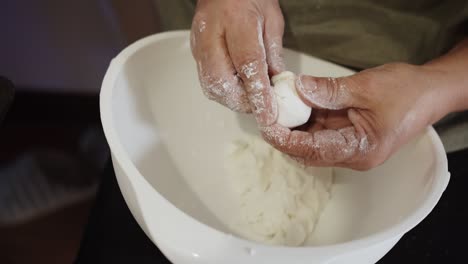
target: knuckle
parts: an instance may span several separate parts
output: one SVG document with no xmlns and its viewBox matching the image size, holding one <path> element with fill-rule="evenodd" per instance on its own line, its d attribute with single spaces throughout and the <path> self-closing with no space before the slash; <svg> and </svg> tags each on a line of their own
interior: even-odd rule
<svg viewBox="0 0 468 264">
<path fill-rule="evenodd" d="M 219 75 L 215 77 L 205 76 L 200 79 L 202 90 L 205 96 L 209 99 L 217 102 L 225 106 L 234 111 L 239 112 L 249 112 L 251 111 L 248 99 L 246 94 L 240 86 L 236 76 Z"/>
<path fill-rule="evenodd" d="M 219 101 L 219 98 L 211 85 L 207 85 L 206 82 L 206 80 L 200 79 L 201 89 L 205 97 L 209 99 L 209 100 L 218 101 Z"/>
<path fill-rule="evenodd" d="M 381 85 L 377 83 L 379 81 L 371 75 L 359 73 L 348 78 L 344 78 L 346 89 L 347 87 L 347 92 L 351 94 L 353 98 L 358 98 L 361 102 L 363 98 L 368 98 L 373 96 L 370 94 L 372 91 L 372 87 L 378 87 Z"/>
<path fill-rule="evenodd" d="M 335 103 L 337 102 L 340 90 L 343 85 L 344 85 L 343 80 L 342 78 L 330 78 L 328 83 L 329 87 L 329 89 L 330 95 L 329 93 L 330 98 L 330 102 Z"/>
<path fill-rule="evenodd" d="M 266 24 L 270 24 L 269 25 L 279 29 L 284 30 L 285 24 L 284 17 L 280 7 L 278 6 L 273 6 L 272 9 L 270 9 L 269 15 L 265 18 Z"/>
<path fill-rule="evenodd" d="M 363 93 L 367 92 L 373 87 L 377 87 L 381 85 L 382 85 L 382 77 L 384 76 L 377 74 L 376 76 L 376 70 L 378 71 L 382 71 L 385 66 L 383 65 L 378 67 L 364 70 L 360 72 L 349 77 L 349 82 L 350 86 L 355 93 Z"/>
<path fill-rule="evenodd" d="M 262 82 L 261 80 L 257 79 L 256 80 L 247 82 L 248 83 L 244 83 L 244 87 L 245 87 L 247 93 L 253 97 L 253 100 L 259 100 L 263 101 L 263 96 L 265 96 L 267 92 L 264 88 L 265 88 L 265 86 Z M 253 103 L 256 105 L 257 105 L 254 101 Z"/>
<path fill-rule="evenodd" d="M 267 48 L 269 52 L 269 56 L 272 56 L 276 58 L 282 58 L 283 54 L 283 50 L 282 41 L 281 37 L 274 37 L 276 38 L 272 38 L 269 40 Z"/>
<path fill-rule="evenodd" d="M 244 13 L 245 15 L 245 21 L 246 23 L 251 25 L 256 26 L 258 22 L 262 20 L 262 16 L 263 17 L 261 13 L 255 5 L 253 5 L 246 8 Z"/>
<path fill-rule="evenodd" d="M 247 18 L 249 22 L 257 23 L 260 17 L 261 18 L 262 16 L 260 11 L 259 13 L 259 9 L 255 6 L 257 5 L 250 5 L 246 10 L 246 12 L 245 12 L 248 18 Z"/>
<path fill-rule="evenodd" d="M 204 38 L 204 34 L 201 33 L 205 31 L 206 27 L 207 16 L 202 12 L 197 12 L 194 16 L 192 23 L 190 35 L 190 45 L 192 52 L 192 54 L 195 54 L 195 49 Z M 208 46 L 209 43 L 204 44 Z"/>
<path fill-rule="evenodd" d="M 210 93 L 211 93 L 219 97 L 227 95 L 226 94 L 226 93 L 232 85 L 230 81 L 225 76 L 219 75 L 217 76 L 205 75 L 203 76 L 202 76 L 200 80 L 202 88 Z"/>
<path fill-rule="evenodd" d="M 250 51 L 247 51 L 242 54 L 242 58 L 241 56 L 238 61 L 241 68 L 246 66 L 249 65 L 253 65 L 256 67 L 258 67 L 262 63 L 266 62 L 265 61 L 262 56 L 262 52 L 258 50 L 254 50 Z"/>
<path fill-rule="evenodd" d="M 194 16 L 192 22 L 192 29 L 194 29 L 194 27 L 200 25 L 200 23 L 205 23 L 208 17 L 208 15 L 204 13 L 206 12 L 201 11 L 197 11 Z"/>
<path fill-rule="evenodd" d="M 306 156 L 309 163 L 317 162 L 323 160 L 325 159 L 321 156 L 320 152 L 316 151 L 312 149 L 309 149 Z"/>
<path fill-rule="evenodd" d="M 252 108 L 253 112 L 257 114 L 261 114 L 264 111 L 265 107 L 265 101 L 262 93 L 260 92 L 256 93 L 249 93 L 249 100 L 252 104 Z"/>
<path fill-rule="evenodd" d="M 327 77 L 325 84 L 326 91 L 325 98 L 331 105 L 335 105 L 339 107 L 340 107 L 340 103 L 343 95 L 346 92 L 347 88 L 347 83 L 346 78 L 335 78 L 329 77 L 328 79 Z"/>
<path fill-rule="evenodd" d="M 273 126 L 267 126 L 265 127 L 260 127 L 260 131 L 263 138 L 266 141 L 271 145 L 277 149 L 281 151 L 282 150 L 285 145 L 286 147 L 288 140 L 289 142 L 289 136 L 286 136 L 284 132 Z"/>
<path fill-rule="evenodd" d="M 228 4 L 224 5 L 221 14 L 225 17 L 227 21 L 240 21 L 247 24 L 257 23 L 258 19 L 261 18 L 261 14 L 255 5 L 250 4 L 246 5 L 245 1 L 230 1 Z"/>
<path fill-rule="evenodd" d="M 270 19 L 267 23 L 266 27 L 268 27 L 273 28 L 275 32 L 276 32 L 284 33 L 285 23 L 283 19 L 278 19 L 270 18 Z M 265 37 L 268 38 L 268 36 Z M 273 20 L 275 21 L 270 21 Z M 266 30 L 268 30 L 267 28 Z"/>
<path fill-rule="evenodd" d="M 243 54 L 243 59 L 242 57 L 239 61 L 238 69 L 237 70 L 241 78 L 245 81 L 251 79 L 257 75 L 262 69 L 263 66 L 262 66 L 265 62 L 265 60 L 261 58 L 260 52 L 254 51 L 253 51 L 246 54 Z"/>
<path fill-rule="evenodd" d="M 351 95 L 351 97 L 356 98 L 360 98 L 364 93 L 365 95 L 365 89 L 366 85 L 364 85 L 353 77 L 353 76 L 351 77 L 344 77 L 338 78 L 338 90 L 340 94 L 345 96 L 347 95 Z"/>
<path fill-rule="evenodd" d="M 393 81 L 394 76 L 402 76 L 399 74 L 408 74 L 412 73 L 417 70 L 416 66 L 405 63 L 399 62 L 392 62 L 394 63 L 389 63 L 373 68 L 365 70 L 357 74 L 352 76 L 353 81 L 357 84 L 355 88 L 361 88 L 361 90 L 367 90 L 384 85 L 387 81 Z"/>
<path fill-rule="evenodd" d="M 284 30 L 285 24 L 284 18 L 282 13 L 283 12 L 279 11 L 278 16 L 280 16 L 275 19 L 274 20 L 277 27 L 283 30 Z"/>
<path fill-rule="evenodd" d="M 201 86 L 202 89 L 208 93 L 212 94 L 216 94 L 216 92 L 214 91 L 218 90 L 222 82 L 222 79 L 220 78 L 215 78 L 209 75 L 203 75 L 204 73 L 202 72 L 200 77 L 199 78 Z"/>
<path fill-rule="evenodd" d="M 223 104 L 224 105 L 231 110 L 236 112 L 243 113 L 250 113 L 252 112 L 250 107 L 248 103 L 241 100 L 237 101 L 228 101 Z"/>
<path fill-rule="evenodd" d="M 361 86 L 360 82 L 356 81 L 356 79 L 352 77 L 339 77 L 337 81 L 340 87 L 350 91 L 355 91 L 359 90 Z"/>
<path fill-rule="evenodd" d="M 213 92 L 207 89 L 203 88 L 202 87 L 202 91 L 205 97 L 209 99 L 209 100 L 218 101 L 217 99 L 218 99 Z"/>
</svg>

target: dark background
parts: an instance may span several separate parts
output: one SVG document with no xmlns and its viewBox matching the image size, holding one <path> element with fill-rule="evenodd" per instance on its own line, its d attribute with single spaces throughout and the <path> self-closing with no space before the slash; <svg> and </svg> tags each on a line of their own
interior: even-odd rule
<svg viewBox="0 0 468 264">
<path fill-rule="evenodd" d="M 74 1 L 52 0 L 6 0 L 0 2 L 0 75 L 9 79 L 15 86 L 15 97 L 3 122 L 1 120 L 12 95 L 6 81 L 0 80 L 0 185 L 7 185 L 10 180 L 3 170 L 14 165 L 16 161 L 38 149 L 55 151 L 64 155 L 76 156 L 85 134 L 91 129 L 98 134 L 100 128 L 98 96 L 103 76 L 111 59 L 126 46 L 138 39 L 159 31 L 159 23 L 155 1 L 149 0 L 128 1 L 124 0 L 86 0 Z M 47 212 L 30 220 L 13 224 L 4 224 L 0 218 L 0 264 L 60 264 L 73 263 L 78 251 L 82 236 L 95 195 Z M 73 180 L 64 174 L 56 181 L 65 182 Z M 99 175 L 79 175 L 83 179 L 93 177 L 99 180 Z M 33 201 L 30 206 L 41 206 Z M 0 192 L 0 200 L 4 198 L 4 194 Z"/>
</svg>

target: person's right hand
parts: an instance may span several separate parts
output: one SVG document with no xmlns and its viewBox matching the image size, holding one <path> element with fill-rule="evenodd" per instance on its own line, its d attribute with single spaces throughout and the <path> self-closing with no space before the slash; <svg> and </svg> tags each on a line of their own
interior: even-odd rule
<svg viewBox="0 0 468 264">
<path fill-rule="evenodd" d="M 191 46 L 193 55 L 197 63 L 200 82 L 204 93 L 209 99 L 216 101 L 235 111 L 247 113 L 253 112 L 259 125 L 264 126 L 273 124 L 277 117 L 277 107 L 269 76 L 279 73 L 284 70 L 282 55 L 282 39 L 284 28 L 284 22 L 278 0 L 199 0 L 192 25 L 191 36 Z"/>
</svg>

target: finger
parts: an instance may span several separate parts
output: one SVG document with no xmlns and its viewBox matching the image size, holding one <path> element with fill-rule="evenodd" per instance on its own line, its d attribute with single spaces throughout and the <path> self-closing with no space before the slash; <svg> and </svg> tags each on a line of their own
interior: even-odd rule
<svg viewBox="0 0 468 264">
<path fill-rule="evenodd" d="M 326 121 L 330 111 L 326 110 L 317 109 L 313 111 L 312 112 L 308 122 L 302 126 L 301 126 L 295 129 L 311 133 L 320 130 L 327 129 L 326 125 L 325 127 Z"/>
<path fill-rule="evenodd" d="M 277 5 L 273 5 L 268 7 L 267 14 L 265 17 L 265 23 L 264 42 L 266 50 L 266 55 L 268 67 L 268 72 L 271 77 L 285 71 L 285 66 L 283 56 L 283 45 L 284 23 L 284 19 L 280 7 Z"/>
<path fill-rule="evenodd" d="M 279 150 L 287 154 L 297 157 L 303 157 L 308 163 L 321 164 L 336 164 L 350 161 L 359 154 L 359 141 L 358 134 L 354 127 L 349 127 L 337 130 L 322 130 L 311 133 L 300 131 L 291 131 L 278 125 L 274 125 L 263 129 L 262 134 L 265 140 Z"/>
<path fill-rule="evenodd" d="M 306 75 L 299 75 L 296 80 L 296 90 L 303 101 L 310 106 L 316 108 L 320 108 L 334 110 L 345 109 L 356 105 L 356 99 L 352 90 L 355 85 L 352 81 L 350 77 L 330 78 L 313 77 Z"/>
<path fill-rule="evenodd" d="M 348 109 L 344 110 L 338 110 L 334 111 L 319 109 L 315 109 L 311 114 L 310 121 L 303 126 L 305 127 L 300 127 L 296 130 L 300 130 L 310 132 L 314 132 L 318 130 L 329 129 L 336 130 L 347 127 L 353 125 L 348 116 Z"/>
<path fill-rule="evenodd" d="M 239 24 L 229 29 L 226 33 L 226 40 L 230 56 L 236 70 L 243 82 L 245 90 L 251 105 L 252 110 L 255 115 L 258 124 L 262 126 L 267 126 L 272 124 L 276 121 L 277 115 L 277 107 L 274 95 L 270 83 L 266 61 L 266 56 L 263 39 L 263 24 L 260 16 L 257 15 L 255 11 L 250 11 L 246 18 L 239 21 Z"/>
<path fill-rule="evenodd" d="M 228 54 L 224 39 L 220 33 L 222 29 L 218 26 L 207 23 L 210 22 L 198 16 L 193 20 L 191 35 L 191 46 L 194 57 L 197 62 L 197 66 L 200 83 L 203 92 L 208 98 L 217 102 L 227 107 L 232 110 L 239 112 L 250 112 L 251 110 L 247 95 L 232 63 Z"/>
<path fill-rule="evenodd" d="M 378 123 L 370 117 L 371 116 L 366 115 L 365 111 L 360 111 L 353 109 L 348 109 L 348 117 L 350 121 L 353 125 L 360 139 L 359 144 L 359 149 L 362 154 L 366 154 L 372 151 L 376 148 L 377 136 L 377 132 L 372 124 Z"/>
</svg>

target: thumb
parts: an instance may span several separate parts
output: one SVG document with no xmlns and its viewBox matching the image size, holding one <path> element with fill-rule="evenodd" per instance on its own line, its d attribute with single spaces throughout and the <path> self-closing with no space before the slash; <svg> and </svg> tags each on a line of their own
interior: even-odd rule
<svg viewBox="0 0 468 264">
<path fill-rule="evenodd" d="M 350 81 L 352 77 L 342 77 L 338 78 L 326 77 L 316 77 L 305 75 L 299 75 L 296 80 L 296 89 L 298 94 L 304 103 L 314 108 L 319 108 L 333 110 L 338 110 L 355 106 L 355 99 L 353 95 L 352 90 L 354 83 Z"/>
</svg>

